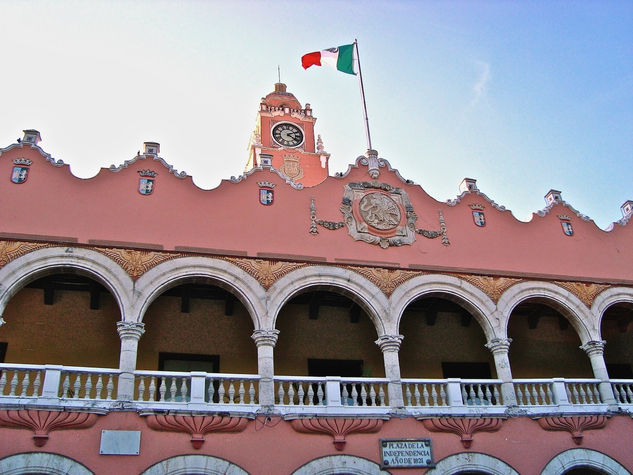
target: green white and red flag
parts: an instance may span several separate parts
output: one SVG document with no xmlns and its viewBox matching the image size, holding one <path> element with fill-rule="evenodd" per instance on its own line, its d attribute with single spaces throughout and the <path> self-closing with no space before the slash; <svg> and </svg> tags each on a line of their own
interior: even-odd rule
<svg viewBox="0 0 633 475">
<path fill-rule="evenodd" d="M 355 56 L 355 44 L 349 44 L 310 53 L 303 55 L 301 59 L 303 68 L 306 69 L 312 66 L 321 66 L 326 65 L 344 73 L 356 75 L 354 64 Z"/>
</svg>

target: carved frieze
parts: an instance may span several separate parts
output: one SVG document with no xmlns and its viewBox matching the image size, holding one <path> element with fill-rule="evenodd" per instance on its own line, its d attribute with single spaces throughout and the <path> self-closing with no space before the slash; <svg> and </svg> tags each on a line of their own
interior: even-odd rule
<svg viewBox="0 0 633 475">
<path fill-rule="evenodd" d="M 163 262 L 172 259 L 183 256 L 181 254 L 160 252 L 143 250 L 131 250 L 111 248 L 96 248 L 96 250 L 104 254 L 117 263 L 135 280 L 150 269 Z"/>
<path fill-rule="evenodd" d="M 556 284 L 575 295 L 589 308 L 591 307 L 596 296 L 609 287 L 608 285 L 592 283 L 573 282 L 555 281 Z"/>
<path fill-rule="evenodd" d="M 417 271 L 412 271 L 397 269 L 374 268 L 366 267 L 350 266 L 348 268 L 362 275 L 379 287 L 386 296 L 390 296 L 399 285 L 408 280 L 419 275 L 425 274 L 425 272 Z"/>
<path fill-rule="evenodd" d="M 246 427 L 249 419 L 241 417 L 219 416 L 193 416 L 161 415 L 146 415 L 146 422 L 149 427 L 156 430 L 182 432 L 190 434 L 190 441 L 194 449 L 200 449 L 205 441 L 205 435 L 211 432 L 242 432 Z"/>
<path fill-rule="evenodd" d="M 49 244 L 15 241 L 0 241 L 0 268 L 13 260 L 32 251 L 53 246 Z"/>
<path fill-rule="evenodd" d="M 578 416 L 564 417 L 562 416 L 541 418 L 537 420 L 540 426 L 544 429 L 550 431 L 568 431 L 571 435 L 573 440 L 576 445 L 580 445 L 584 436 L 583 432 L 586 430 L 594 430 L 604 428 L 608 420 L 608 416 L 594 415 L 589 416 Z"/>
<path fill-rule="evenodd" d="M 304 418 L 291 420 L 290 423 L 294 430 L 301 433 L 320 433 L 332 435 L 334 447 L 341 452 L 344 448 L 346 443 L 346 436 L 352 433 L 376 433 L 383 427 L 383 420 L 379 419 L 338 418 L 335 417 L 315 417 L 311 418 Z"/>
<path fill-rule="evenodd" d="M 521 282 L 521 279 L 504 277 L 488 276 L 461 274 L 453 274 L 453 275 L 470 283 L 477 287 L 485 293 L 496 303 L 504 292 L 514 284 Z"/>
<path fill-rule="evenodd" d="M 500 429 L 504 419 L 500 418 L 457 418 L 447 417 L 445 418 L 439 418 L 423 419 L 422 422 L 427 430 L 434 432 L 450 432 L 459 436 L 464 448 L 468 449 L 472 445 L 474 432 L 495 432 Z"/>
<path fill-rule="evenodd" d="M 276 281 L 291 271 L 307 265 L 307 264 L 294 263 L 290 262 L 258 259 L 232 258 L 227 257 L 226 260 L 236 265 L 257 279 L 262 286 L 267 290 Z"/>
<path fill-rule="evenodd" d="M 82 429 L 92 427 L 96 422 L 98 415 L 94 413 L 57 411 L 33 410 L 23 410 L 0 410 L 0 426 L 31 429 L 34 433 L 33 438 L 34 444 L 38 447 L 44 446 L 48 440 L 50 432 L 54 430 L 71 429 Z"/>
</svg>

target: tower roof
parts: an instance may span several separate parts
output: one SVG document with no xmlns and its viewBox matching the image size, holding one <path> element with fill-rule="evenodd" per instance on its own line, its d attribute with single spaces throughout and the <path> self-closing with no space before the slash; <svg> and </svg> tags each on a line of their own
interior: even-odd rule
<svg viewBox="0 0 633 475">
<path fill-rule="evenodd" d="M 286 84 L 282 83 L 275 83 L 275 90 L 267 95 L 261 102 L 268 104 L 266 105 L 277 107 L 282 106 L 286 106 L 292 109 L 300 109 L 302 108 L 300 103 L 292 93 L 287 92 L 286 88 Z"/>
</svg>

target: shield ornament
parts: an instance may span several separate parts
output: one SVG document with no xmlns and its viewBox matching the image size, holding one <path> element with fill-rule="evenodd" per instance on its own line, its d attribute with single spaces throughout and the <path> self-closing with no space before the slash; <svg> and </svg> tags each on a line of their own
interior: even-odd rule
<svg viewBox="0 0 633 475">
<path fill-rule="evenodd" d="M 28 177 L 29 167 L 21 166 L 14 166 L 12 170 L 11 181 L 16 184 L 20 184 L 25 183 Z"/>
<path fill-rule="evenodd" d="M 574 233 L 571 221 L 561 220 L 561 224 L 564 234 L 568 236 L 573 236 Z"/>
<path fill-rule="evenodd" d="M 483 211 L 474 211 L 472 212 L 474 223 L 479 227 L 483 227 L 486 225 L 485 216 Z"/>
<path fill-rule="evenodd" d="M 155 186 L 155 179 L 157 175 L 157 172 L 150 170 L 139 170 L 138 172 L 140 176 L 138 190 L 140 194 L 145 195 L 149 195 L 153 193 Z"/>
<path fill-rule="evenodd" d="M 283 157 L 284 162 L 280 169 L 282 173 L 293 180 L 297 180 L 303 178 L 304 174 L 303 170 L 300 165 L 300 158 L 295 156 L 287 155 Z"/>
<path fill-rule="evenodd" d="M 260 204 L 265 205 L 272 205 L 274 200 L 274 190 L 273 190 L 269 188 L 260 188 L 259 192 L 259 196 Z"/>
</svg>

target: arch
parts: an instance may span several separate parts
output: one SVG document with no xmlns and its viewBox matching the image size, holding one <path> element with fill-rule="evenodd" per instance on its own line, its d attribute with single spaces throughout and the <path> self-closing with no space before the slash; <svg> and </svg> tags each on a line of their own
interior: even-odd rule
<svg viewBox="0 0 633 475">
<path fill-rule="evenodd" d="M 292 271 L 274 283 L 268 291 L 268 307 L 271 320 L 271 328 L 275 328 L 277 318 L 282 307 L 295 296 L 311 288 L 338 292 L 354 301 L 365 310 L 375 327 L 378 336 L 388 334 L 388 326 L 384 324 L 388 313 L 388 303 L 385 295 L 377 286 L 361 275 L 351 270 L 339 267 L 323 266 L 308 266 Z"/>
<path fill-rule="evenodd" d="M 463 280 L 452 276 L 435 274 L 433 275 L 425 275 L 413 278 L 400 285 L 393 293 L 389 299 L 395 322 L 396 334 L 398 332 L 403 314 L 408 305 L 421 297 L 433 294 L 439 294 L 462 306 L 472 313 L 482 329 L 487 340 L 505 337 L 497 331 L 498 326 L 495 322 L 495 314 L 496 308 L 492 300 L 482 291 L 473 285 Z"/>
<path fill-rule="evenodd" d="M 150 467 L 141 473 L 141 475 L 185 475 L 191 473 L 203 475 L 248 475 L 248 472 L 237 465 L 221 458 L 205 455 L 183 455 L 169 458 L 155 464 Z"/>
<path fill-rule="evenodd" d="M 389 472 L 381 470 L 380 465 L 366 459 L 359 457 L 347 455 L 332 455 L 319 458 L 311 461 L 305 464 L 291 474 L 294 475 L 334 475 L 343 472 L 346 474 L 363 475 L 374 475 L 389 474 Z"/>
<path fill-rule="evenodd" d="M 39 278 L 53 273 L 57 270 L 70 268 L 79 273 L 95 279 L 104 285 L 114 297 L 121 312 L 121 320 L 126 320 L 132 306 L 132 295 L 133 283 L 132 279 L 118 264 L 99 252 L 88 249 L 75 247 L 54 247 L 33 251 L 10 262 L 0 269 L 0 315 L 3 313 L 9 300 L 27 284 Z"/>
<path fill-rule="evenodd" d="M 137 281 L 135 286 L 138 297 L 135 303 L 134 315 L 135 321 L 141 322 L 150 304 L 165 291 L 188 280 L 203 278 L 212 280 L 214 284 L 230 292 L 238 298 L 249 312 L 255 329 L 262 329 L 263 321 L 267 312 L 265 306 L 266 294 L 263 288 L 256 279 L 237 266 L 225 260 L 207 257 L 184 257 L 163 262 L 143 274 Z"/>
<path fill-rule="evenodd" d="M 0 460 L 0 473 L 7 475 L 34 474 L 57 475 L 65 475 L 69 474 L 78 475 L 93 475 L 93 472 L 88 469 L 83 465 L 73 459 L 57 454 L 45 452 L 31 452 L 12 455 Z"/>
<path fill-rule="evenodd" d="M 597 319 L 597 327 L 599 332 L 601 333 L 602 320 L 607 309 L 613 305 L 620 303 L 628 303 L 633 304 L 633 288 L 616 287 L 612 287 L 602 292 L 595 298 L 591 308 L 592 315 Z"/>
<path fill-rule="evenodd" d="M 570 292 L 557 285 L 547 282 L 528 281 L 515 284 L 504 292 L 497 303 L 497 307 L 502 320 L 501 324 L 506 334 L 512 311 L 522 302 L 534 299 L 550 305 L 565 316 L 577 333 L 583 345 L 592 340 L 597 340 L 599 333 L 595 326 L 595 320 L 587 307 L 583 304 L 581 300 Z"/>
<path fill-rule="evenodd" d="M 547 464 L 540 475 L 559 475 L 570 469 L 583 467 L 587 467 L 603 471 L 611 475 L 627 475 L 631 474 L 621 464 L 605 454 L 594 450 L 581 448 L 576 448 L 562 452 L 551 459 Z"/>
<path fill-rule="evenodd" d="M 466 470 L 480 471 L 492 475 L 519 475 L 519 473 L 506 463 L 495 457 L 480 453 L 467 452 L 469 453 L 460 453 L 449 456 L 443 459 L 436 464 L 435 468 L 429 470 L 426 474 L 441 475 L 450 475 L 459 473 Z"/>
</svg>

